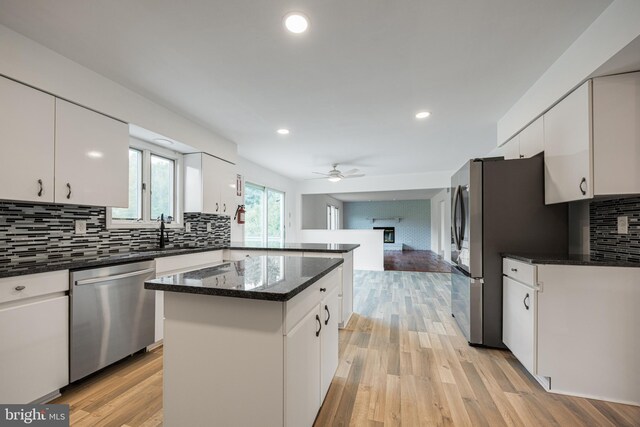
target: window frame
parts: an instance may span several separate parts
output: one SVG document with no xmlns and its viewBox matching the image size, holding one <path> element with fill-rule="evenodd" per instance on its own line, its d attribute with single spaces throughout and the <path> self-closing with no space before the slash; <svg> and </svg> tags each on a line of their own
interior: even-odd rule
<svg viewBox="0 0 640 427">
<path fill-rule="evenodd" d="M 183 202 L 184 198 L 182 177 L 183 163 L 183 157 L 181 153 L 167 149 L 163 147 L 140 140 L 134 138 L 130 138 L 129 148 L 137 150 L 142 152 L 142 219 L 138 220 L 126 220 L 114 219 L 112 215 L 112 207 L 106 208 L 106 223 L 107 229 L 132 229 L 159 228 L 159 221 L 150 217 L 151 213 L 151 154 L 170 160 L 174 162 L 174 218 L 170 224 L 166 224 L 166 228 L 183 228 Z"/>
<path fill-rule="evenodd" d="M 339 230 L 341 225 L 340 222 L 340 209 L 338 206 L 327 204 L 327 230 Z"/>
</svg>

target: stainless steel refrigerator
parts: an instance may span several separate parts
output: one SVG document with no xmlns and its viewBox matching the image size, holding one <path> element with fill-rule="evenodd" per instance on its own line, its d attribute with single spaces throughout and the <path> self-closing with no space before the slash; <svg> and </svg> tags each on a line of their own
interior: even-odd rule
<svg viewBox="0 0 640 427">
<path fill-rule="evenodd" d="M 494 347 L 504 347 L 502 339 L 502 253 L 506 252 L 558 254 L 566 254 L 568 250 L 568 209 L 566 204 L 544 205 L 544 163 L 542 155 L 527 159 L 505 160 L 501 158 L 479 159 L 469 160 L 452 178 L 451 194 L 452 202 L 452 243 L 451 300 L 452 314 L 470 344 Z"/>
</svg>

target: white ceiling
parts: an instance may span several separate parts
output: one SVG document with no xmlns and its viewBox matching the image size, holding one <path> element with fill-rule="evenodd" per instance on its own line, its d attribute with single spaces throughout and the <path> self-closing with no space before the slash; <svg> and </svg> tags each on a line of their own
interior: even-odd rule
<svg viewBox="0 0 640 427">
<path fill-rule="evenodd" d="M 336 161 L 345 169 L 356 167 L 370 175 L 456 170 L 467 158 L 485 155 L 495 146 L 497 121 L 509 108 L 611 2 L 611 0 L 399 0 L 259 0 L 120 0 L 98 1 L 74 0 L 0 0 L 0 23 L 204 125 L 239 144 L 239 154 L 266 167 L 297 179 L 312 177 L 311 170 L 326 170 Z M 291 10 L 303 11 L 311 18 L 310 32 L 296 37 L 283 30 L 282 17 Z M 432 117 L 418 122 L 413 115 L 420 110 L 432 111 Z M 283 126 L 292 130 L 285 138 L 274 131 Z"/>
<path fill-rule="evenodd" d="M 343 202 L 370 201 L 383 201 L 406 200 L 425 200 L 430 199 L 440 192 L 443 189 L 426 189 L 422 190 L 413 190 L 391 191 L 366 192 L 348 193 L 342 193 L 328 194 L 332 197 Z"/>
</svg>

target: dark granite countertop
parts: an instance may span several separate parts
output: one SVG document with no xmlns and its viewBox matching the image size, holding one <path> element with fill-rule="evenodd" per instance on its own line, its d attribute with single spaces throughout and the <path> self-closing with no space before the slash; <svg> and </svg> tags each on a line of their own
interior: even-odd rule
<svg viewBox="0 0 640 427">
<path fill-rule="evenodd" d="M 267 256 L 263 255 L 232 262 L 226 262 L 219 265 L 178 274 L 166 276 L 145 282 L 146 289 L 207 295 L 276 301 L 287 301 L 342 264 L 344 260 L 340 258 L 320 258 L 289 256 Z"/>
<path fill-rule="evenodd" d="M 332 244 L 310 243 L 285 243 L 281 244 L 275 243 L 270 243 L 266 245 L 257 243 L 230 242 L 229 249 L 236 250 L 264 250 L 275 251 L 279 250 L 284 251 L 317 252 L 330 253 L 346 253 L 352 251 L 360 246 L 359 244 Z"/>
<path fill-rule="evenodd" d="M 71 253 L 51 253 L 44 257 L 34 260 L 3 263 L 0 260 L 0 278 L 17 276 L 62 270 L 81 269 L 131 262 L 143 261 L 163 257 L 227 249 L 246 250 L 272 250 L 335 253 L 346 253 L 360 246 L 356 244 L 326 244 L 304 243 L 289 243 L 277 245 L 256 245 L 233 242 L 229 245 L 211 246 L 188 246 L 168 247 L 164 249 L 144 248 L 123 252 L 107 252 L 95 254 Z"/>
<path fill-rule="evenodd" d="M 179 247 L 170 247 L 163 249 L 142 249 L 126 252 L 93 254 L 89 255 L 83 254 L 72 254 L 57 255 L 54 253 L 47 255 L 49 257 L 27 262 L 16 262 L 5 264 L 0 264 L 0 278 L 40 273 L 54 271 L 72 269 L 80 269 L 131 262 L 150 260 L 157 258 L 169 256 L 180 255 L 218 250 L 227 248 L 227 246 L 183 246 Z"/>
<path fill-rule="evenodd" d="M 597 266 L 620 267 L 633 267 L 640 268 L 640 262 L 627 261 L 607 259 L 600 257 L 594 257 L 587 255 L 576 255 L 572 254 L 560 255 L 538 254 L 506 253 L 503 253 L 502 256 L 533 264 L 571 265 Z"/>
</svg>

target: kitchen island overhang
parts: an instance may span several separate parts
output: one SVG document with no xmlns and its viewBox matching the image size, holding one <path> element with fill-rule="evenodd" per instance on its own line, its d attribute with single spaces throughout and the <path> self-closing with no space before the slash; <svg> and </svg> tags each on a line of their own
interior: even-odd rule
<svg viewBox="0 0 640 427">
<path fill-rule="evenodd" d="M 145 288 L 165 291 L 164 384 L 164 421 L 167 426 L 194 425 L 230 425 L 311 426 L 326 394 L 338 364 L 338 294 L 343 260 L 338 258 L 321 258 L 278 256 L 260 256 L 147 281 Z"/>
</svg>

